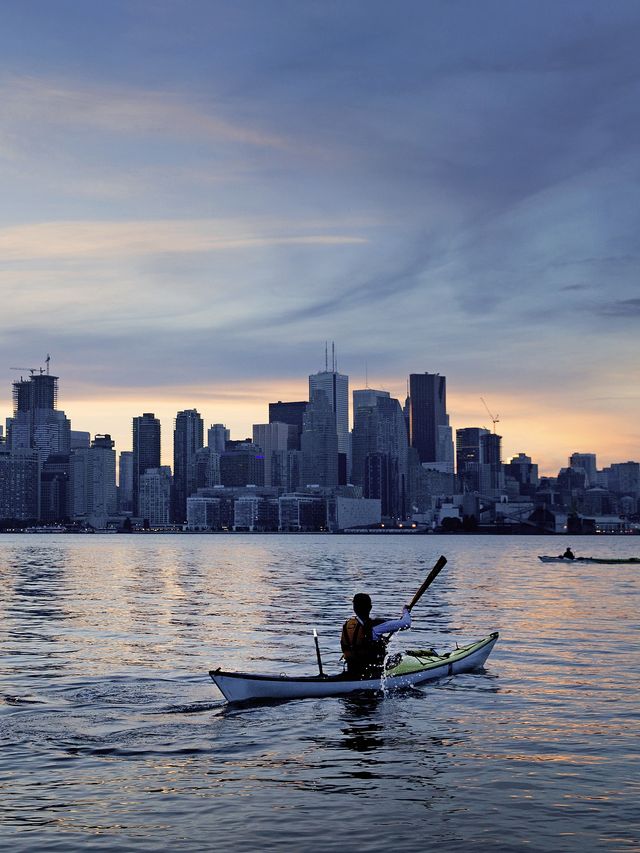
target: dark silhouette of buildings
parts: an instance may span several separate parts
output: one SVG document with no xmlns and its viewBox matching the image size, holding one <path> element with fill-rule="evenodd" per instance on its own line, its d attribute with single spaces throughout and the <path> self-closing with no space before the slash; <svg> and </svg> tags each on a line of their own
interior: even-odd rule
<svg viewBox="0 0 640 853">
<path fill-rule="evenodd" d="M 153 413 L 145 413 L 141 416 L 133 418 L 133 495 L 134 515 L 139 515 L 140 476 L 149 469 L 156 469 L 160 467 L 161 447 L 161 431 L 160 422 Z"/>
</svg>

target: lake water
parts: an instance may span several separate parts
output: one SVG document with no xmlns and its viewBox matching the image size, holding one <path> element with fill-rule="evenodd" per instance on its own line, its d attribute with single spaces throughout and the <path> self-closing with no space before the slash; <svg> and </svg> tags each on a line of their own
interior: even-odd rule
<svg viewBox="0 0 640 853">
<path fill-rule="evenodd" d="M 536 555 L 563 551 L 568 539 L 528 537 L 261 535 L 105 536 L 0 535 L 0 847 L 14 851 L 157 850 L 468 851 L 627 851 L 640 849 L 639 730 L 639 566 L 541 564 Z M 355 591 L 369 591 L 378 615 L 397 617 L 441 552 L 450 562 L 414 610 L 414 628 L 393 638 L 394 649 L 427 645 L 444 650 L 499 630 L 501 637 L 484 669 L 383 698 L 334 698 L 242 707 L 227 706 L 206 673 L 212 668 L 305 673 L 316 672 L 312 628 L 318 628 L 325 671 L 338 670 L 340 628 Z M 640 538 L 588 537 L 570 540 L 577 554 L 640 556 Z"/>
</svg>

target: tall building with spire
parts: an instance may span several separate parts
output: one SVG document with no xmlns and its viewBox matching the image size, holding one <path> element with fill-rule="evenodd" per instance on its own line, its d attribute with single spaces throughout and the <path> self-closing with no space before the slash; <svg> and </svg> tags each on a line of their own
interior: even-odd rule
<svg viewBox="0 0 640 853">
<path fill-rule="evenodd" d="M 318 391 L 323 392 L 335 416 L 335 425 L 337 437 L 338 455 L 338 484 L 346 484 L 350 469 L 350 459 L 351 455 L 349 425 L 349 383 L 348 376 L 338 372 L 334 345 L 332 343 L 332 357 L 331 370 L 329 370 L 328 349 L 325 350 L 325 370 L 309 376 L 309 398 L 310 402 Z"/>
<path fill-rule="evenodd" d="M 147 469 L 156 469 L 160 467 L 161 449 L 161 431 L 160 422 L 153 413 L 146 413 L 133 419 L 133 469 L 132 474 L 134 515 L 139 515 L 139 504 L 140 478 Z"/>
</svg>

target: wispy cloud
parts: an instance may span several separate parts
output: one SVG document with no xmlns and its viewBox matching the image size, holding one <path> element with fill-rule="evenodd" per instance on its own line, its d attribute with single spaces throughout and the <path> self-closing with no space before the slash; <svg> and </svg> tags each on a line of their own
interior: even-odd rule
<svg viewBox="0 0 640 853">
<path fill-rule="evenodd" d="M 160 220 L 103 222 L 72 221 L 39 223 L 0 229 L 0 257 L 4 262 L 59 258 L 122 257 L 178 253 L 214 252 L 261 248 L 272 246 L 332 246 L 367 243 L 367 238 L 356 235 L 329 233 L 300 233 L 301 224 L 289 224 L 289 234 L 267 223 L 253 223 L 213 219 L 199 220 Z"/>
<path fill-rule="evenodd" d="M 217 104 L 214 97 L 196 99 L 174 91 L 130 88 L 93 84 L 82 84 L 42 77 L 10 76 L 0 78 L 1 126 L 17 134 L 25 126 L 36 125 L 40 127 L 85 128 L 108 133 L 129 135 L 142 134 L 160 135 L 165 138 L 188 139 L 198 138 L 287 150 L 291 145 L 283 136 L 262 130 L 253 125 L 224 117 L 223 105 Z"/>
</svg>

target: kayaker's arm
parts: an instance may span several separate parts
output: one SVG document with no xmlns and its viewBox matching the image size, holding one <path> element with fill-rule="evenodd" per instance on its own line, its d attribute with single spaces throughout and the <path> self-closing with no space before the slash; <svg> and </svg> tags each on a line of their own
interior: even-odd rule
<svg viewBox="0 0 640 853">
<path fill-rule="evenodd" d="M 373 640 L 379 640 L 384 635 L 394 633 L 397 631 L 406 629 L 411 626 L 411 615 L 408 606 L 405 605 L 403 609 L 403 614 L 400 620 L 389 620 L 374 626 L 372 632 Z"/>
</svg>

